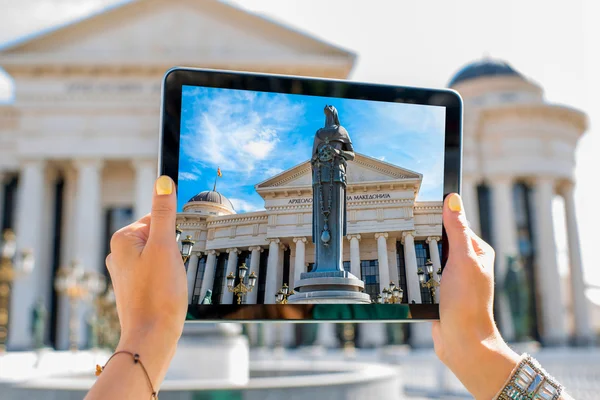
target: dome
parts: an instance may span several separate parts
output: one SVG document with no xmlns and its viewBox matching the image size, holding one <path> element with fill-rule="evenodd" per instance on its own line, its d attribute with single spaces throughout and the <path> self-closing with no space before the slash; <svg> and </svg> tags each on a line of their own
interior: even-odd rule
<svg viewBox="0 0 600 400">
<path fill-rule="evenodd" d="M 233 203 L 223 195 L 216 191 L 203 191 L 189 199 L 188 203 L 191 202 L 207 202 L 216 203 L 228 208 L 234 210 Z"/>
<path fill-rule="evenodd" d="M 514 69 L 507 63 L 500 60 L 484 59 L 466 65 L 462 68 L 453 76 L 448 85 L 450 88 L 458 83 L 465 81 L 482 77 L 501 76 L 512 76 L 523 77 L 520 73 Z"/>
</svg>

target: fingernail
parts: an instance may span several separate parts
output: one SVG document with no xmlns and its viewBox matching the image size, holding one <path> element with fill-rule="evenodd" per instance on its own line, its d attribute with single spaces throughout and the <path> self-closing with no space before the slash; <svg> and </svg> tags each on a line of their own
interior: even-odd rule
<svg viewBox="0 0 600 400">
<path fill-rule="evenodd" d="M 448 202 L 448 206 L 451 211 L 457 212 L 461 212 L 463 208 L 461 199 L 459 195 L 454 193 L 452 193 L 449 197 Z"/>
<path fill-rule="evenodd" d="M 156 193 L 159 195 L 170 195 L 173 191 L 173 183 L 171 179 L 167 176 L 160 176 L 157 180 L 155 185 Z"/>
</svg>

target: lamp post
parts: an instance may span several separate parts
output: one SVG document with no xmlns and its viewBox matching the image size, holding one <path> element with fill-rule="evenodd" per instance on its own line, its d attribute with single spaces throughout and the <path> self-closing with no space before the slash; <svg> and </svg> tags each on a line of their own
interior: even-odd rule
<svg viewBox="0 0 600 400">
<path fill-rule="evenodd" d="M 178 223 L 176 226 L 176 242 L 178 242 L 179 243 L 182 232 Z"/>
<path fill-rule="evenodd" d="M 0 354 L 6 350 L 6 344 L 8 336 L 9 306 L 10 295 L 13 282 L 21 276 L 29 274 L 33 270 L 34 264 L 33 252 L 27 248 L 18 253 L 15 234 L 10 230 L 6 230 L 3 235 L 2 245 L 0 248 L 0 341 Z"/>
<path fill-rule="evenodd" d="M 120 323 L 117 311 L 115 294 L 112 285 L 109 286 L 105 293 L 97 297 L 95 301 L 96 305 L 99 322 L 98 342 L 100 346 L 107 346 L 113 349 L 117 346 L 120 335 Z"/>
<path fill-rule="evenodd" d="M 106 280 L 104 276 L 98 273 L 91 271 L 85 271 L 78 261 L 74 261 L 68 266 L 59 268 L 54 283 L 56 291 L 61 295 L 67 295 L 69 302 L 69 335 L 70 349 L 74 351 L 78 349 L 77 340 L 78 342 L 78 325 L 77 310 L 78 302 L 89 300 L 105 290 L 106 288 Z"/>
<path fill-rule="evenodd" d="M 242 296 L 252 291 L 255 286 L 257 281 L 257 277 L 255 273 L 251 272 L 248 278 L 248 285 L 244 285 L 244 279 L 247 273 L 248 269 L 244 262 L 239 268 L 238 275 L 240 282 L 234 286 L 235 282 L 235 277 L 231 271 L 227 278 L 227 286 L 228 290 L 236 295 L 237 299 L 237 304 L 242 304 Z"/>
<path fill-rule="evenodd" d="M 284 283 L 284 284 L 280 290 L 279 290 L 275 296 L 276 298 L 276 303 L 279 304 L 288 304 L 288 298 L 295 293 L 294 291 L 289 289 L 288 285 Z"/>
<path fill-rule="evenodd" d="M 390 282 L 390 285 L 382 290 L 382 294 L 377 295 L 377 303 L 382 304 L 397 304 L 402 303 L 403 297 L 403 291 L 400 287 L 396 286 L 394 282 Z"/>
<path fill-rule="evenodd" d="M 417 272 L 421 286 L 425 288 L 429 288 L 431 295 L 432 301 L 435 305 L 436 302 L 435 293 L 435 288 L 440 286 L 440 283 L 434 277 L 433 264 L 429 258 L 425 265 L 427 273 L 425 273 L 422 268 L 419 267 Z M 442 273 L 441 268 L 437 270 L 438 279 L 442 279 L 440 278 Z"/>
<path fill-rule="evenodd" d="M 193 247 L 196 241 L 192 240 L 192 239 L 190 235 L 187 235 L 186 238 L 181 240 L 181 248 L 180 252 L 182 257 L 183 263 L 185 264 L 191 255 Z M 181 231 L 179 229 L 176 235 L 178 242 L 181 235 Z"/>
</svg>

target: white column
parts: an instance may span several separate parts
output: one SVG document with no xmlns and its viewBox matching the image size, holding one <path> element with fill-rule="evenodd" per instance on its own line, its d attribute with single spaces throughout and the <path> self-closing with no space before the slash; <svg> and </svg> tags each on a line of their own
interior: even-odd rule
<svg viewBox="0 0 600 400">
<path fill-rule="evenodd" d="M 86 270 L 100 274 L 104 274 L 103 239 L 101 192 L 102 172 L 103 164 L 102 160 L 93 159 L 77 160 L 73 163 L 77 169 L 77 194 L 76 201 L 74 258 L 80 261 L 82 266 Z M 86 342 L 86 316 L 92 308 L 88 305 L 80 304 L 77 311 L 80 315 L 79 340 L 79 345 L 83 346 Z"/>
<path fill-rule="evenodd" d="M 134 218 L 138 219 L 149 213 L 151 210 L 153 190 L 154 182 L 157 176 L 157 168 L 154 160 L 135 160 L 132 162 L 135 172 L 135 193 L 134 214 Z"/>
<path fill-rule="evenodd" d="M 429 245 L 431 260 L 433 264 L 434 268 L 434 274 L 433 278 L 439 282 L 439 277 L 437 273 L 441 268 L 441 258 L 439 253 L 438 242 L 442 239 L 439 237 L 428 237 L 426 241 Z M 439 303 L 440 295 L 440 290 L 439 286 L 435 288 L 435 294 L 436 296 L 435 303 Z"/>
<path fill-rule="evenodd" d="M 44 240 L 42 227 L 44 204 L 46 200 L 44 194 L 44 173 L 45 165 L 43 161 L 28 161 L 22 165 L 19 179 L 16 226 L 17 244 L 20 249 L 27 248 L 32 249 L 38 267 L 44 260 L 40 259 Z M 10 319 L 8 337 L 8 349 L 18 350 L 30 347 L 31 343 L 30 325 L 31 321 L 30 316 L 37 296 L 36 289 L 37 273 L 36 269 L 31 274 L 16 279 L 12 286 L 10 306 Z"/>
<path fill-rule="evenodd" d="M 469 224 L 471 228 L 475 233 L 479 235 L 481 234 L 480 230 L 479 209 L 477 189 L 477 183 L 472 179 L 464 178 L 462 184 L 462 188 L 461 195 L 465 209 L 465 211 Z"/>
<path fill-rule="evenodd" d="M 249 251 L 251 251 L 250 269 L 247 274 L 254 272 L 257 277 L 257 283 L 255 287 L 251 292 L 247 294 L 246 303 L 249 304 L 257 304 L 258 288 L 258 281 L 260 265 L 260 255 L 263 251 L 263 248 L 260 246 L 256 246 L 252 247 L 249 247 Z"/>
<path fill-rule="evenodd" d="M 265 286 L 264 304 L 275 304 L 276 300 L 275 296 L 279 288 L 277 285 L 277 278 L 278 274 L 277 271 L 279 263 L 279 248 L 280 240 L 277 238 L 271 238 L 273 239 L 268 239 L 269 243 L 269 250 L 267 266 L 266 287 Z"/>
<path fill-rule="evenodd" d="M 578 228 L 574 194 L 574 185 L 571 181 L 563 186 L 562 194 L 564 199 L 569 252 L 570 270 L 570 280 L 573 310 L 575 318 L 575 338 L 577 342 L 584 345 L 593 343 L 594 339 L 594 334 L 590 324 L 589 302 L 585 294 L 585 286 Z"/>
<path fill-rule="evenodd" d="M 359 279 L 361 279 L 361 270 L 360 247 L 359 243 L 361 239 L 361 234 L 356 234 L 354 235 L 347 235 L 347 237 L 350 242 L 350 260 L 351 266 L 350 271 L 353 275 Z"/>
<path fill-rule="evenodd" d="M 361 323 L 357 326 L 360 331 L 359 338 L 358 337 L 359 343 L 357 344 L 361 347 L 370 348 L 378 348 L 385 345 L 387 342 L 387 337 L 385 325 L 382 323 L 376 322 L 371 323 Z"/>
<path fill-rule="evenodd" d="M 207 290 L 212 290 L 214 283 L 214 279 L 218 253 L 215 249 L 206 251 L 207 257 L 204 275 L 202 282 L 200 294 L 200 303 L 206 295 Z M 214 297 L 211 301 L 215 302 Z"/>
<path fill-rule="evenodd" d="M 389 267 L 387 251 L 387 241 L 388 233 L 375 233 L 375 238 L 377 243 L 379 270 L 380 292 L 389 285 L 390 281 L 389 271 Z"/>
<path fill-rule="evenodd" d="M 235 248 L 230 248 L 226 250 L 229 255 L 227 263 L 227 267 L 225 277 L 227 277 L 231 272 L 235 277 L 237 271 L 238 255 L 242 252 Z M 222 297 L 221 304 L 232 304 L 234 294 L 225 287 L 222 294 L 221 299 Z"/>
<path fill-rule="evenodd" d="M 305 272 L 305 245 L 308 240 L 304 237 L 297 237 L 292 239 L 296 244 L 295 253 L 294 276 L 292 281 L 290 285 L 291 288 L 294 288 L 300 280 L 301 273 Z"/>
<path fill-rule="evenodd" d="M 318 327 L 316 340 L 315 345 L 327 348 L 333 348 L 337 347 L 339 341 L 338 340 L 334 323 L 326 322 L 320 322 Z"/>
<path fill-rule="evenodd" d="M 542 329 L 542 340 L 545 345 L 563 345 L 566 341 L 566 332 L 561 291 L 561 285 L 556 254 L 556 246 L 554 232 L 552 205 L 554 193 L 554 180 L 550 178 L 538 178 L 535 186 L 536 206 L 535 211 L 536 235 L 536 272 L 538 297 L 542 303 L 538 306 L 541 311 Z"/>
<path fill-rule="evenodd" d="M 421 287 L 417 273 L 418 269 L 418 265 L 416 256 L 416 252 L 414 244 L 414 239 L 415 231 L 406 231 L 402 233 L 402 241 L 404 248 L 405 269 L 406 275 L 408 294 L 406 294 L 409 304 L 413 303 L 420 304 L 422 303 L 421 292 Z"/>
<path fill-rule="evenodd" d="M 188 304 L 192 304 L 192 301 L 197 272 L 199 259 L 197 252 L 193 252 L 190 257 L 188 261 L 187 275 L 188 293 Z"/>
<path fill-rule="evenodd" d="M 513 183 L 512 179 L 504 177 L 496 177 L 492 182 L 492 195 L 493 217 L 492 223 L 493 233 L 492 244 L 496 253 L 495 262 L 495 272 L 496 298 L 498 302 L 497 312 L 501 333 L 505 340 L 509 341 L 513 341 L 515 337 L 514 326 L 512 321 L 509 302 L 504 290 L 504 281 L 507 271 L 507 259 L 511 256 L 518 256 L 516 219 L 513 198 Z"/>
</svg>

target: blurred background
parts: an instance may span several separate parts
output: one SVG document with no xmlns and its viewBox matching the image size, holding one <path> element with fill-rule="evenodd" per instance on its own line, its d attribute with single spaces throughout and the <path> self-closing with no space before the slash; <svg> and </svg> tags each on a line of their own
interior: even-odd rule
<svg viewBox="0 0 600 400">
<path fill-rule="evenodd" d="M 600 84 L 599 28 L 595 20 L 600 7 L 595 1 L 387 1 L 167 0 L 112 1 L 90 0 L 0 0 L 0 228 L 6 232 L 0 275 L 0 384 L 9 398 L 35 398 L 49 391 L 58 398 L 81 397 L 94 361 L 105 358 L 118 339 L 118 324 L 103 262 L 112 233 L 150 210 L 150 192 L 156 171 L 161 76 L 174 65 L 281 73 L 413 86 L 455 88 L 465 103 L 463 193 L 467 214 L 474 230 L 497 249 L 495 317 L 504 336 L 516 349 L 533 353 L 578 399 L 597 398 L 600 383 L 600 271 L 594 252 L 599 219 L 597 210 L 599 158 Z M 434 358 L 428 324 L 325 324 L 301 328 L 286 324 L 240 325 L 187 328 L 182 346 L 163 389 L 165 398 L 300 398 L 309 395 L 331 398 L 470 398 L 458 381 Z"/>
</svg>

